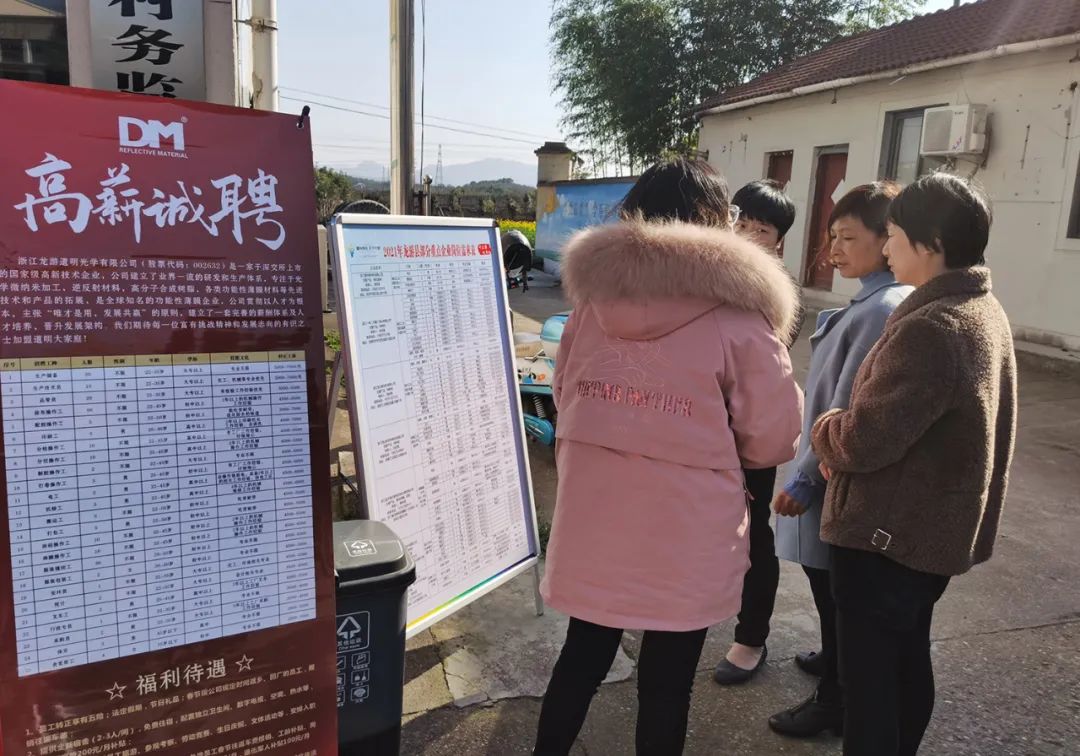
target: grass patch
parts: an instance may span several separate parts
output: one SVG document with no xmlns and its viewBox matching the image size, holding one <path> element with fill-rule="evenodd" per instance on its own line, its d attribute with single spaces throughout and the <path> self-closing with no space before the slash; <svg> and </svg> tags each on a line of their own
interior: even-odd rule
<svg viewBox="0 0 1080 756">
<path fill-rule="evenodd" d="M 324 344 L 330 349 L 335 352 L 340 352 L 342 347 L 341 336 L 339 331 L 332 329 L 327 329 L 324 334 Z"/>
<path fill-rule="evenodd" d="M 540 554 L 542 555 L 546 554 L 547 547 L 551 533 L 551 524 L 543 519 L 538 519 L 538 536 L 540 544 Z"/>
</svg>

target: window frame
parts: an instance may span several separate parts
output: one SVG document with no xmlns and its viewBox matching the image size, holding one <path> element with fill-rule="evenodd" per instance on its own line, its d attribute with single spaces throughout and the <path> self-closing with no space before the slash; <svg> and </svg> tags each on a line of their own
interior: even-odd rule
<svg viewBox="0 0 1080 756">
<path fill-rule="evenodd" d="M 915 117 L 925 119 L 925 110 L 941 106 L 932 104 L 925 106 L 901 109 L 886 112 L 882 137 L 882 144 L 878 173 L 879 179 L 897 181 L 897 171 L 900 147 L 900 139 L 905 121 Z M 921 145 L 916 174 L 917 178 L 926 174 L 927 158 L 921 154 Z"/>
<path fill-rule="evenodd" d="M 71 65 L 68 53 L 67 14 L 59 17 L 41 18 L 25 18 L 18 16 L 0 16 L 0 33 L 7 32 L 6 22 L 13 22 L 17 32 L 23 30 L 23 34 L 3 37 L 6 43 L 17 43 L 20 52 L 16 56 L 0 54 L 0 79 L 7 79 L 66 85 L 70 85 Z M 35 53 L 35 42 L 44 48 Z M 14 45 L 8 44 L 10 54 Z"/>
<path fill-rule="evenodd" d="M 1076 175 L 1073 185 L 1073 190 L 1070 200 L 1070 204 L 1066 206 L 1068 212 L 1065 230 L 1065 239 L 1070 242 L 1080 241 L 1080 161 L 1078 161 L 1076 168 Z"/>
</svg>

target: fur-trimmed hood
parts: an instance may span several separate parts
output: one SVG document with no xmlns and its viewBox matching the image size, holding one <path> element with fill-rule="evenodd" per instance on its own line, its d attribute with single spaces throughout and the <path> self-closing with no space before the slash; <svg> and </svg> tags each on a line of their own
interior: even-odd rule
<svg viewBox="0 0 1080 756">
<path fill-rule="evenodd" d="M 798 286 L 777 257 L 730 231 L 679 222 L 626 221 L 591 228 L 574 235 L 564 249 L 562 278 L 565 291 L 574 308 L 589 303 L 596 306 L 604 330 L 622 338 L 647 339 L 660 337 L 720 305 L 762 313 L 782 340 L 792 331 L 799 311 Z"/>
</svg>

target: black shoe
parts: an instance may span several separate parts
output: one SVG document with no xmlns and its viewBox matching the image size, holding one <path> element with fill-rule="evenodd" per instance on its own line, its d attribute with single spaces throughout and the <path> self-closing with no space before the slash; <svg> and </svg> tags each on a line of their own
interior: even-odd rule
<svg viewBox="0 0 1080 756">
<path fill-rule="evenodd" d="M 800 738 L 814 737 L 825 731 L 829 731 L 833 734 L 839 736 L 843 734 L 843 724 L 844 710 L 841 705 L 819 702 L 816 693 L 805 701 L 796 706 L 773 715 L 769 720 L 769 725 L 772 730 L 783 735 Z"/>
<path fill-rule="evenodd" d="M 795 658 L 795 663 L 798 668 L 811 675 L 818 677 L 824 676 L 824 660 L 821 652 L 815 651 L 798 653 Z"/>
<path fill-rule="evenodd" d="M 757 664 L 751 669 L 744 669 L 735 665 L 726 659 L 722 660 L 717 666 L 714 673 L 714 679 L 718 684 L 727 685 L 742 684 L 752 679 L 765 663 L 768 653 L 767 646 L 762 648 L 762 652 Z"/>
</svg>

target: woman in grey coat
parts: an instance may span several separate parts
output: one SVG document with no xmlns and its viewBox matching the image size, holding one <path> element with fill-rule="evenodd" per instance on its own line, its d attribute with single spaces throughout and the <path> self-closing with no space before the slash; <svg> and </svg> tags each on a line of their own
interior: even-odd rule
<svg viewBox="0 0 1080 756">
<path fill-rule="evenodd" d="M 811 339 L 812 355 L 805 388 L 804 428 L 792 475 L 773 503 L 776 519 L 776 552 L 779 557 L 802 565 L 808 578 L 821 621 L 822 651 L 796 656 L 796 663 L 806 671 L 822 677 L 816 693 L 807 700 L 770 718 L 771 729 L 792 737 L 812 737 L 824 731 L 842 732 L 843 701 L 837 666 L 836 641 L 836 610 L 831 595 L 829 573 L 829 547 L 820 540 L 819 532 L 826 485 L 810 442 L 810 430 L 818 416 L 833 408 L 847 408 L 855 376 L 863 360 L 883 332 L 887 318 L 913 289 L 896 282 L 881 251 L 887 241 L 886 220 L 889 204 L 901 189 L 895 184 L 880 182 L 856 187 L 837 202 L 828 222 L 831 239 L 830 261 L 843 278 L 860 280 L 862 288 L 847 307 L 821 312 Z"/>
</svg>

